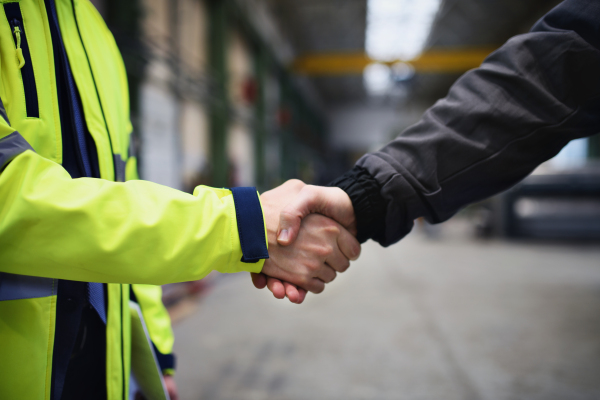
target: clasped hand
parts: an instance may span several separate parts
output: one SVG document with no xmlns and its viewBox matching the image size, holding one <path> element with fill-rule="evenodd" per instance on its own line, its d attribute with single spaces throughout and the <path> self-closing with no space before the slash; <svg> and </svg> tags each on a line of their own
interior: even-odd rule
<svg viewBox="0 0 600 400">
<path fill-rule="evenodd" d="M 278 187 L 262 194 L 261 198 L 267 230 L 269 258 L 266 260 L 261 274 L 252 274 L 252 279 L 255 286 L 260 289 L 266 287 L 279 299 L 286 297 L 293 303 L 302 303 L 308 291 L 318 294 L 324 290 L 325 284 L 334 280 L 338 272 L 344 272 L 349 266 L 351 260 L 356 260 L 360 254 L 360 245 L 356 239 L 356 223 L 352 204 L 347 194 L 340 189 L 307 185 L 298 180 L 291 180 Z"/>
</svg>

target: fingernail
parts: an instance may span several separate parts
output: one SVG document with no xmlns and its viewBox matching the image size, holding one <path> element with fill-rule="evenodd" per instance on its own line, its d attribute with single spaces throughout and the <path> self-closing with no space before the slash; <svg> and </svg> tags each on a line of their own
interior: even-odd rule
<svg viewBox="0 0 600 400">
<path fill-rule="evenodd" d="M 354 247 L 353 250 L 353 260 L 356 260 L 360 255 L 360 248 Z"/>
<path fill-rule="evenodd" d="M 278 240 L 283 241 L 287 241 L 289 236 L 288 230 L 287 229 L 283 229 L 280 233 L 278 237 Z"/>
</svg>

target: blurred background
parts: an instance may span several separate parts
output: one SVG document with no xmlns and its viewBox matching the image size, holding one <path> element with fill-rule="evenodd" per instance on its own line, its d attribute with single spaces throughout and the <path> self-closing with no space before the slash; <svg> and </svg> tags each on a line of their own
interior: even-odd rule
<svg viewBox="0 0 600 400">
<path fill-rule="evenodd" d="M 247 275 L 212 275 L 203 281 L 165 286 L 165 299 L 174 320 L 180 365 L 176 378 L 185 399 L 600 399 L 600 136 L 590 138 L 574 141 L 515 188 L 480 204 L 469 207 L 447 223 L 433 227 L 419 220 L 413 233 L 399 244 L 385 250 L 372 242 L 364 246 L 362 258 L 320 296 L 309 296 L 302 307 L 276 301 L 253 288 Z M 93 0 L 120 46 L 128 70 L 135 144 L 142 178 L 189 192 L 198 184 L 217 186 L 257 186 L 262 192 L 292 178 L 323 185 L 348 170 L 363 153 L 375 150 L 418 120 L 424 111 L 446 93 L 453 82 L 513 35 L 523 33 L 559 1 L 545 0 Z"/>
</svg>

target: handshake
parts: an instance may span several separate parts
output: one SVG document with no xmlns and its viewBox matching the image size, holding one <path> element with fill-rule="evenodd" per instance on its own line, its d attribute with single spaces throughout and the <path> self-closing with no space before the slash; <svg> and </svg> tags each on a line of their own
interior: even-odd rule
<svg viewBox="0 0 600 400">
<path fill-rule="evenodd" d="M 339 188 L 306 185 L 298 180 L 291 180 L 278 187 L 262 194 L 261 199 L 267 231 L 269 256 L 260 274 L 252 274 L 252 281 L 259 290 L 266 286 L 278 300 L 287 297 L 291 302 L 299 304 L 303 302 L 307 292 L 319 293 L 324 290 L 325 284 L 334 280 L 338 272 L 343 272 L 350 266 L 350 260 L 356 260 L 360 254 L 361 248 L 356 238 L 357 229 L 353 206 L 349 196 Z"/>
</svg>

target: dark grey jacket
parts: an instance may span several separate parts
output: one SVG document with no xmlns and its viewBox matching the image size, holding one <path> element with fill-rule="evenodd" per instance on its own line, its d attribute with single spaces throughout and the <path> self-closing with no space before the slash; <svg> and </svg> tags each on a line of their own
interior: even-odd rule
<svg viewBox="0 0 600 400">
<path fill-rule="evenodd" d="M 448 95 L 426 111 L 421 120 L 379 151 L 363 156 L 353 169 L 332 183 L 346 191 L 353 201 L 361 241 L 371 238 L 386 246 L 398 241 L 411 230 L 414 219 L 423 216 L 433 223 L 447 220 L 464 206 L 503 191 L 523 179 L 538 165 L 554 156 L 571 140 L 600 132 L 600 0 L 566 0 L 539 20 L 529 33 L 514 37 L 487 58 L 481 66 L 464 74 L 451 88 Z"/>
</svg>

